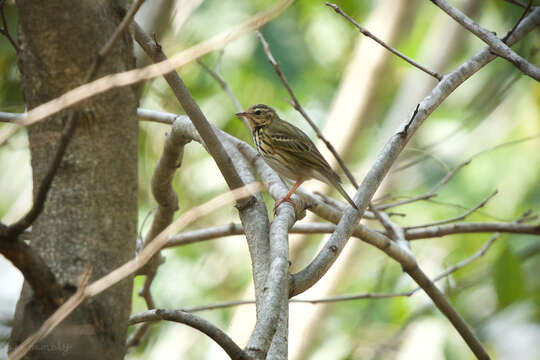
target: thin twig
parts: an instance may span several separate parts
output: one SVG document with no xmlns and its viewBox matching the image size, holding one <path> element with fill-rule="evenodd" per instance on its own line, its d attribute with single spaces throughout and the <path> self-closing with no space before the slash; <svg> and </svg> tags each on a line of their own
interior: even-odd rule
<svg viewBox="0 0 540 360">
<path fill-rule="evenodd" d="M 137 0 L 133 3 L 132 3 L 129 9 L 123 18 L 121 22 L 117 27 L 114 32 L 111 36 L 106 44 L 102 47 L 98 53 L 96 58 L 90 69 L 89 73 L 89 77 L 88 82 L 96 74 L 103 61 L 111 51 L 114 45 L 122 33 L 126 30 L 133 20 L 135 15 L 145 0 Z"/>
<path fill-rule="evenodd" d="M 225 81 L 218 71 L 217 68 L 219 64 L 219 60 L 216 65 L 216 69 L 214 70 L 207 66 L 201 59 L 197 59 L 197 63 L 210 75 L 215 79 L 231 100 L 236 110 L 239 112 L 243 111 L 243 109 L 237 97 L 236 97 L 228 83 Z M 245 120 L 242 116 L 242 120 L 245 121 Z"/>
<path fill-rule="evenodd" d="M 317 136 L 325 145 L 335 158 L 351 183 L 358 190 L 358 184 L 354 177 L 334 147 L 323 135 L 316 125 L 311 119 L 300 104 L 291 87 L 283 73 L 282 73 L 278 63 L 275 59 L 270 49 L 269 45 L 264 38 L 261 32 L 257 31 L 257 35 L 263 47 L 263 49 L 269 61 L 292 99 L 292 103 L 290 103 L 304 118 L 315 132 Z"/>
<path fill-rule="evenodd" d="M 525 9 L 528 6 L 524 4 L 519 1 L 515 0 L 505 0 L 505 1 L 515 5 L 521 7 Z"/>
<path fill-rule="evenodd" d="M 441 225 L 450 223 L 465 219 L 471 214 L 481 208 L 492 198 L 499 192 L 495 189 L 490 195 L 485 198 L 478 204 L 474 207 L 468 210 L 464 213 L 458 216 L 448 219 L 440 221 L 427 224 L 413 226 L 405 227 L 405 230 L 415 229 L 418 228 L 423 228 L 433 226 Z"/>
<path fill-rule="evenodd" d="M 470 163 L 472 158 L 461 163 L 451 171 L 444 176 L 434 187 L 427 192 L 421 195 L 408 199 L 391 203 L 379 205 L 375 206 L 379 210 L 386 210 L 386 209 L 406 204 L 418 201 L 423 200 L 429 199 L 436 196 L 437 191 L 443 186 L 447 184 L 457 173 L 459 171 Z"/>
<path fill-rule="evenodd" d="M 2 34 L 7 38 L 14 48 L 15 48 L 16 52 L 20 52 L 21 49 L 17 43 L 10 34 L 7 22 L 4 11 L 4 6 L 6 2 L 6 0 L 0 0 L 0 14 L 2 22 L 2 28 L 0 28 L 0 34 Z"/>
<path fill-rule="evenodd" d="M 389 215 L 383 212 L 379 211 L 370 203 L 369 207 L 376 217 L 386 230 L 390 238 L 392 239 L 404 250 L 412 253 L 410 247 L 410 245 L 406 239 L 405 236 L 404 228 L 400 226 L 395 223 L 390 219 Z"/>
<path fill-rule="evenodd" d="M 508 39 L 513 33 L 518 26 L 525 17 L 530 10 L 532 6 L 532 0 L 529 0 L 528 4 L 524 10 L 522 14 L 518 20 L 512 28 L 502 39 L 503 42 L 506 43 Z"/>
<path fill-rule="evenodd" d="M 498 232 L 493 234 L 490 238 L 479 250 L 469 257 L 463 260 L 449 268 L 434 278 L 434 282 L 444 278 L 460 269 L 476 260 L 484 255 L 493 244 L 502 234 Z M 520 224 L 530 213 L 530 211 L 526 211 L 522 216 L 511 224 Z"/>
<path fill-rule="evenodd" d="M 385 204 L 377 205 L 376 208 L 380 210 L 385 210 L 389 208 L 403 205 L 422 200 L 427 200 L 437 196 L 437 192 L 441 187 L 445 185 L 464 167 L 470 164 L 470 162 L 481 155 L 497 150 L 503 147 L 519 144 L 528 141 L 540 139 L 540 134 L 530 136 L 501 143 L 482 150 L 472 155 L 466 160 L 462 162 L 437 183 L 434 187 L 427 192 L 421 195 L 403 200 Z"/>
<path fill-rule="evenodd" d="M 145 280 L 143 287 L 139 292 L 139 296 L 144 299 L 148 310 L 151 310 L 156 308 L 154 300 L 150 289 L 153 282 L 155 278 L 157 269 L 152 269 L 153 271 L 146 275 Z M 126 348 L 137 346 L 150 328 L 151 323 L 144 323 L 140 326 L 139 326 L 126 342 Z"/>
<path fill-rule="evenodd" d="M 426 68 L 402 53 L 395 49 L 390 46 L 363 27 L 342 10 L 338 5 L 331 3 L 325 1 L 325 4 L 333 9 L 337 13 L 341 15 L 355 26 L 356 26 L 361 33 L 366 36 L 372 39 L 391 52 L 409 63 L 415 67 L 419 69 L 440 81 L 442 80 L 443 76 Z"/>
</svg>

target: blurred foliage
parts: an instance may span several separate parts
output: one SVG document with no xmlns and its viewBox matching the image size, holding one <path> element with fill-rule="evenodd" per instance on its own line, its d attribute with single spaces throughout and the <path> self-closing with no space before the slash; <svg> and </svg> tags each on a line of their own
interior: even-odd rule
<svg viewBox="0 0 540 360">
<path fill-rule="evenodd" d="M 535 138 L 480 154 L 437 194 L 433 201 L 417 202 L 394 210 L 407 216 L 394 218 L 401 225 L 414 225 L 458 216 L 498 188 L 500 194 L 466 220 L 475 221 L 512 221 L 528 209 L 540 211 L 540 86 L 498 58 L 455 91 L 424 124 L 389 176 L 390 192 L 377 197 L 412 197 L 428 191 L 450 170 L 473 155 L 508 141 L 530 137 Z M 538 243 L 538 237 L 503 235 L 484 256 L 440 283 L 449 293 L 452 302 L 496 358 L 533 359 L 523 355 L 540 341 L 540 249 L 524 257 L 525 250 Z M 453 329 L 421 292 L 409 297 L 380 300 L 358 300 L 330 305 L 321 321 L 316 340 L 306 357 L 322 360 L 328 354 L 341 359 L 405 358 L 410 346 L 429 343 L 432 335 L 441 337 L 437 351 L 443 359 L 471 359 L 471 355 Z M 321 2 L 299 0 L 289 10 L 261 30 L 301 103 L 319 126 L 323 125 L 359 35 L 355 29 Z M 178 308 L 243 298 L 251 282 L 250 259 L 243 237 L 229 237 L 163 251 L 167 260 L 161 267 L 152 290 L 158 307 Z M 287 95 L 254 34 L 249 34 L 228 45 L 222 53 L 209 54 L 202 59 L 209 67 L 217 67 L 244 107 L 257 103 L 272 104 L 285 119 L 313 134 L 298 114 L 283 100 Z M 414 70 L 399 58 L 390 57 L 378 80 L 360 132 L 345 158 L 359 180 L 365 173 L 366 160 L 378 151 L 380 130 L 407 74 Z M 195 11 L 177 34 L 170 31 L 160 42 L 169 56 L 224 30 L 275 3 L 267 0 L 206 1 Z M 387 259 L 377 250 L 362 244 L 346 276 L 337 287 L 336 293 L 353 293 L 406 291 L 416 286 L 395 263 Z M 180 213 L 228 189 L 214 163 L 198 143 L 186 145 L 183 163 L 173 183 L 180 200 Z M 249 133 L 235 116 L 234 106 L 218 84 L 195 62 L 178 71 L 209 120 L 232 135 L 251 143 Z M 128 358 L 144 358 L 170 354 L 191 359 L 204 358 L 211 344 L 206 338 L 178 324 L 153 324 L 150 333 Z M 412 242 L 412 250 L 430 277 L 475 253 L 492 234 L 468 234 Z M 155 202 L 150 192 L 151 173 L 161 152 L 167 125 L 140 123 L 139 214 L 141 235 L 148 229 Z M 439 12 L 430 2 L 412 1 L 394 46 L 416 60 L 427 37 L 437 24 Z M 13 139 L 0 149 L 0 188 L 17 189 L 17 193 L 0 192 L 0 217 L 14 210 L 15 196 L 24 193 L 24 186 L 30 186 L 28 164 L 17 166 L 14 153 L 26 152 L 26 143 Z M 5 38 L 0 38 L 0 111 L 21 112 L 24 108 L 18 82 L 15 52 Z M 523 11 L 505 1 L 483 1 L 474 19 L 501 35 L 511 27 Z M 146 83 L 140 106 L 179 114 L 183 112 L 162 77 Z M 450 71 L 484 47 L 484 43 L 466 33 L 460 45 L 451 55 L 443 72 Z M 362 24 L 369 16 L 377 1 L 337 1 L 344 11 Z M 236 209 L 225 207 L 191 225 L 191 229 L 238 221 Z M 538 64 L 540 36 L 536 31 L 514 48 L 518 53 Z M 225 330 L 233 317 L 234 308 L 199 313 Z M 291 266 L 297 270 L 310 260 L 322 236 L 315 236 Z M 133 312 L 145 310 L 145 304 L 137 295 L 144 279 L 135 278 Z M 437 325 L 426 340 L 417 340 L 417 324 Z M 11 32 L 16 33 L 17 15 L 13 6 L 5 8 Z M 522 335 L 526 345 L 513 345 L 511 340 Z M 399 166 L 412 162 L 416 164 L 398 171 Z M 383 348 L 393 342 L 392 350 Z"/>
</svg>

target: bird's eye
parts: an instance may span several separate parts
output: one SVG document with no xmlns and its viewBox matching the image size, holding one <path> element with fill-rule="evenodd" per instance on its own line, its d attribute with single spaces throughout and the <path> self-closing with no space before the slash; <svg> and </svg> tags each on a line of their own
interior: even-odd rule
<svg viewBox="0 0 540 360">
<path fill-rule="evenodd" d="M 253 113 L 256 113 L 254 114 L 258 116 L 261 115 L 261 110 L 257 110 Z"/>
</svg>

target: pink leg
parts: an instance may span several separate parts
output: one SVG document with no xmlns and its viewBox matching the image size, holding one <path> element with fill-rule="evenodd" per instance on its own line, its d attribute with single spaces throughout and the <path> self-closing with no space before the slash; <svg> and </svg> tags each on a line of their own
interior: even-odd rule
<svg viewBox="0 0 540 360">
<path fill-rule="evenodd" d="M 298 180 L 284 197 L 276 201 L 274 207 L 274 215 L 276 215 L 277 210 L 278 206 L 284 202 L 290 202 L 293 206 L 297 206 L 296 205 L 292 199 L 290 199 L 290 198 L 298 188 L 305 180 L 301 179 L 299 180 Z"/>
</svg>

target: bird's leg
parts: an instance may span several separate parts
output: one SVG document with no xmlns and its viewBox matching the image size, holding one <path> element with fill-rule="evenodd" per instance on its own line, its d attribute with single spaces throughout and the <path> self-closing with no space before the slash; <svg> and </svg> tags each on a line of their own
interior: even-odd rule
<svg viewBox="0 0 540 360">
<path fill-rule="evenodd" d="M 301 184 L 306 180 L 303 179 L 299 179 L 301 180 L 298 180 L 284 197 L 276 201 L 274 207 L 274 215 L 276 215 L 278 206 L 284 202 L 290 202 L 293 206 L 297 206 L 294 202 L 291 198 L 291 197 Z"/>
</svg>

